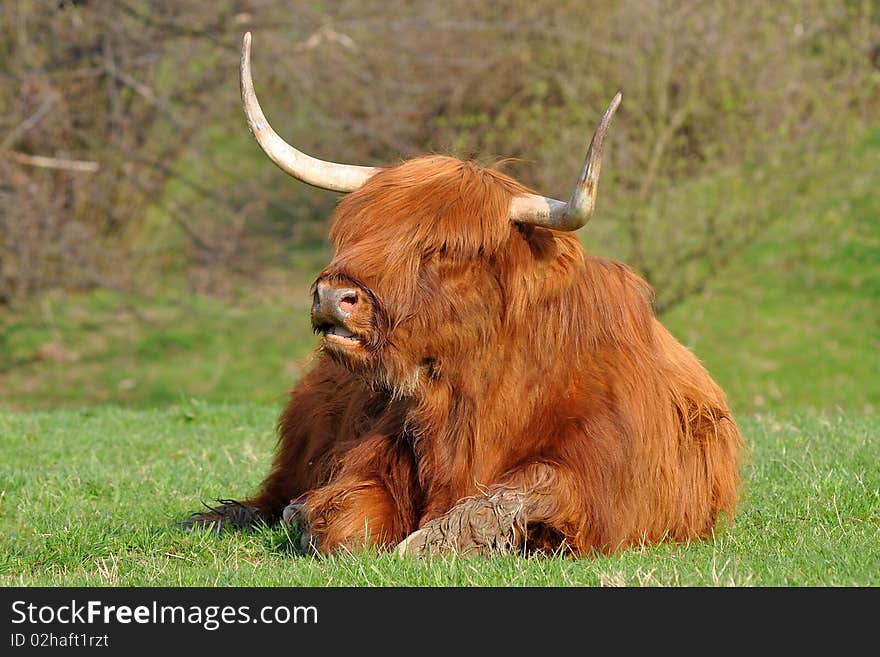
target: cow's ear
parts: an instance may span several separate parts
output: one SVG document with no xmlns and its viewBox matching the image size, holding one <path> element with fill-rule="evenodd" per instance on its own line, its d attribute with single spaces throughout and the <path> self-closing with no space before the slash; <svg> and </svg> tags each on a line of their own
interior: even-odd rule
<svg viewBox="0 0 880 657">
<path fill-rule="evenodd" d="M 557 235 L 555 231 L 539 226 L 518 224 L 523 238 L 527 244 L 533 259 L 539 261 L 544 261 L 551 260 L 557 257 L 558 253 Z"/>
<path fill-rule="evenodd" d="M 512 222 L 512 224 L 517 231 L 526 239 L 528 240 L 534 232 L 536 228 L 534 225 L 517 222 Z"/>
</svg>

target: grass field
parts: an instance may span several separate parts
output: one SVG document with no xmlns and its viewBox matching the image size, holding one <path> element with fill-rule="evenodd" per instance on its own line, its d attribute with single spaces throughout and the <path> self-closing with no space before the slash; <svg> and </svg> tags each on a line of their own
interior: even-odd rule
<svg viewBox="0 0 880 657">
<path fill-rule="evenodd" d="M 286 389 L 301 374 L 314 341 L 308 329 L 306 284 L 293 286 L 277 300 L 256 299 L 230 307 L 217 301 L 169 295 L 143 301 L 100 292 L 81 296 L 49 295 L 0 316 L 0 487 L 0 583 L 7 585 L 682 585 L 880 585 L 880 317 L 880 129 L 819 157 L 799 163 L 798 185 L 782 195 L 791 199 L 764 238 L 744 251 L 706 290 L 661 318 L 697 354 L 728 393 L 752 453 L 744 465 L 743 501 L 733 524 L 720 527 L 713 540 L 695 544 L 651 547 L 593 559 L 539 558 L 453 559 L 416 562 L 385 555 L 341 556 L 325 559 L 293 557 L 285 530 L 278 528 L 221 535 L 182 532 L 176 524 L 204 501 L 252 493 L 266 471 L 274 443 L 273 426 Z"/>
<path fill-rule="evenodd" d="M 98 409 L 0 415 L 0 478 L 3 482 L 1 582 L 6 585 L 427 585 L 533 586 L 562 585 L 880 585 L 880 441 L 880 418 L 849 419 L 812 414 L 784 419 L 769 417 L 747 420 L 743 427 L 753 449 L 745 467 L 744 502 L 734 524 L 721 527 L 712 541 L 630 550 L 620 555 L 578 560 L 540 557 L 416 561 L 387 554 L 321 559 L 292 556 L 288 535 L 280 527 L 244 533 L 182 532 L 176 524 L 204 500 L 251 491 L 265 473 L 272 444 L 273 408 L 192 403 L 159 410 Z"/>
</svg>

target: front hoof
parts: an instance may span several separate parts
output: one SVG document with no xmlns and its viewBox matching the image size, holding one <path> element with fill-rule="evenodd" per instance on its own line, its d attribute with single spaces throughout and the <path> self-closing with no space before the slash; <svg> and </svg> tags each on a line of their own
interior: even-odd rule
<svg viewBox="0 0 880 657">
<path fill-rule="evenodd" d="M 401 557 L 412 556 L 420 556 L 424 553 L 427 542 L 428 531 L 425 529 L 420 529 L 412 533 L 399 543 L 395 549 L 396 554 Z"/>
<path fill-rule="evenodd" d="M 283 509 L 282 516 L 285 526 L 291 527 L 295 525 L 298 527 L 300 534 L 299 544 L 294 546 L 299 554 L 304 554 L 314 555 L 318 553 L 310 528 L 308 516 L 308 510 L 304 502 L 293 502 Z"/>
<path fill-rule="evenodd" d="M 396 553 L 401 557 L 412 556 L 419 558 L 447 554 L 458 554 L 463 555 L 478 554 L 482 552 L 481 546 L 477 544 L 464 532 L 457 532 L 450 525 L 448 516 L 444 516 L 429 522 L 423 527 L 412 533 L 399 543 L 395 549 Z"/>
</svg>

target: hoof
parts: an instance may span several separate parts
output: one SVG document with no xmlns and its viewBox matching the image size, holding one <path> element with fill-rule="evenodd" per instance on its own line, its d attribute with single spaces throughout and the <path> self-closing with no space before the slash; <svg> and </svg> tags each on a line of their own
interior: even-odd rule
<svg viewBox="0 0 880 657">
<path fill-rule="evenodd" d="M 304 554 L 314 555 L 318 553 L 317 548 L 315 544 L 309 527 L 308 516 L 308 510 L 304 502 L 293 502 L 283 509 L 282 516 L 285 526 L 291 527 L 296 525 L 300 532 L 300 537 L 299 544 L 294 546 L 299 554 Z"/>
<path fill-rule="evenodd" d="M 398 556 L 402 557 L 419 555 L 423 552 L 427 536 L 427 529 L 421 529 L 412 533 L 399 543 L 395 549 Z"/>
</svg>

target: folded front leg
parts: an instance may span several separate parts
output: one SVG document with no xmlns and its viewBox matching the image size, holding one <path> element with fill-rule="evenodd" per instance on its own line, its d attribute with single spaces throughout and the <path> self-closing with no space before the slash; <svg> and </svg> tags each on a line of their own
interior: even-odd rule
<svg viewBox="0 0 880 657">
<path fill-rule="evenodd" d="M 445 514 L 428 522 L 420 529 L 408 536 L 397 548 L 399 554 L 425 555 L 452 552 L 464 555 L 475 554 L 500 554 L 515 551 L 522 547 L 526 530 L 525 495 L 522 491 L 499 488 L 488 494 L 473 497 L 462 501 Z"/>
<path fill-rule="evenodd" d="M 302 538 L 301 549 L 306 552 L 325 554 L 337 551 L 360 551 L 372 548 L 387 549 L 393 547 L 416 526 L 420 495 L 414 483 L 414 466 L 410 450 L 395 437 L 377 434 L 367 437 L 343 456 L 335 473 L 326 485 L 313 489 L 293 500 L 283 513 L 284 521 L 298 524 Z"/>
</svg>

